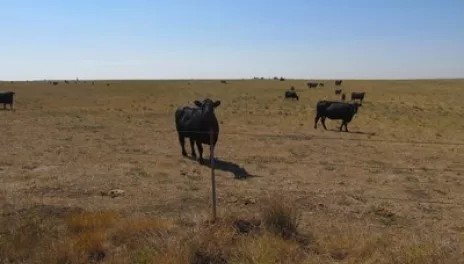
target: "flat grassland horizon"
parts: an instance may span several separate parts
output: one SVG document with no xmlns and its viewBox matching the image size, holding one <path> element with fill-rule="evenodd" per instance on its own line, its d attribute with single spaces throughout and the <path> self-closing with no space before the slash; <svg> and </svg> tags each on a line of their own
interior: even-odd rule
<svg viewBox="0 0 464 264">
<path fill-rule="evenodd" d="M 217 80 L 128 81 L 116 80 L 96 81 L 93 86 L 90 80 L 53 85 L 46 82 L 0 82 L 0 91 L 15 91 L 15 111 L 0 111 L 1 152 L 0 157 L 0 263 L 9 263 L 249 263 L 464 263 L 464 179 L 464 103 L 461 98 L 464 80 L 344 80 L 340 87 L 349 99 L 351 92 L 366 91 L 362 106 L 348 126 L 349 133 L 337 131 L 341 121 L 327 119 L 327 132 L 320 123 L 314 130 L 315 105 L 319 99 L 339 100 L 333 81 L 321 80 L 326 86 L 309 89 L 305 80 L 229 80 L 224 84 Z M 207 223 L 211 210 L 210 168 L 181 155 L 174 123 L 174 112 L 177 107 L 207 98 L 222 101 L 216 112 L 220 125 L 219 140 L 215 150 L 219 222 Z M 284 91 L 295 86 L 300 100 L 284 99 Z M 125 190 L 124 196 L 113 198 L 100 194 L 113 189 Z M 205 146 L 205 158 L 209 157 L 209 148 Z M 190 146 L 187 140 L 186 149 L 190 157 Z M 251 234 L 243 234 L 245 229 L 252 229 Z"/>
</svg>

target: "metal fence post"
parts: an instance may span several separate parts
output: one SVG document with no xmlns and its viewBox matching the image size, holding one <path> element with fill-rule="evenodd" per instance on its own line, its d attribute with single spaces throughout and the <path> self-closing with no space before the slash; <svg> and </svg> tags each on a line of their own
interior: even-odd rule
<svg viewBox="0 0 464 264">
<path fill-rule="evenodd" d="M 214 150 L 214 132 L 212 128 L 210 131 L 210 158 L 211 174 L 212 194 L 212 220 L 215 221 L 216 219 L 216 192 L 215 173 L 215 169 Z"/>
</svg>

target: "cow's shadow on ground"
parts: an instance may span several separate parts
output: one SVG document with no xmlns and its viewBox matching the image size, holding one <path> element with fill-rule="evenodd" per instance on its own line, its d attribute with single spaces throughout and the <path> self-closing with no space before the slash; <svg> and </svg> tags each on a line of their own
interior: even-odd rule
<svg viewBox="0 0 464 264">
<path fill-rule="evenodd" d="M 226 161 L 216 158 L 214 160 L 214 166 L 216 170 L 233 173 L 235 179 L 239 179 L 240 180 L 258 177 L 264 177 L 257 175 L 251 174 L 244 168 L 235 163 L 228 161 Z M 209 157 L 204 157 L 204 163 L 200 165 L 205 166 L 211 168 L 211 161 Z M 189 156 L 189 158 L 193 161 L 198 162 L 198 160 Z"/>
<path fill-rule="evenodd" d="M 338 129 L 328 129 L 328 130 L 333 132 L 344 133 L 359 134 L 373 136 L 377 135 L 376 134 L 375 132 L 371 132 L 357 131 L 351 131 L 351 130 L 347 132 L 348 131 L 343 130 L 341 131 Z"/>
</svg>

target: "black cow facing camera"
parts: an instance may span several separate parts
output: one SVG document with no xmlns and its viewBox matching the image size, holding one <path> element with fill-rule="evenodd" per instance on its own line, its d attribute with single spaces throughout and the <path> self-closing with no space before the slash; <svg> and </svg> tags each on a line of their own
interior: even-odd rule
<svg viewBox="0 0 464 264">
<path fill-rule="evenodd" d="M 6 105 L 9 104 L 10 106 L 10 110 L 13 110 L 13 104 L 15 92 L 7 91 L 9 92 L 0 92 L 0 104 L 3 104 L 3 109 L 6 109 Z"/>
<path fill-rule="evenodd" d="M 182 156 L 188 156 L 184 146 L 185 142 L 185 138 L 189 138 L 192 152 L 192 157 L 196 159 L 196 154 L 194 146 L 196 144 L 200 156 L 198 161 L 202 164 L 204 163 L 203 156 L 203 149 L 202 144 L 211 145 L 210 131 L 213 132 L 212 144 L 214 149 L 217 142 L 219 133 L 219 126 L 218 121 L 215 115 L 215 109 L 222 103 L 219 100 L 215 101 L 207 98 L 201 102 L 197 100 L 194 101 L 195 106 L 182 106 L 176 109 L 175 114 L 175 118 L 176 128 L 182 150 Z"/>
</svg>

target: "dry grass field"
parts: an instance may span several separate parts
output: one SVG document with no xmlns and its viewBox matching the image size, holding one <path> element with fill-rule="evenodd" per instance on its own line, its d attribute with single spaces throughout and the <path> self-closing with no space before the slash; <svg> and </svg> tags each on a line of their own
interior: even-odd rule
<svg viewBox="0 0 464 264">
<path fill-rule="evenodd" d="M 0 111 L 1 152 L 0 157 L 0 263 L 173 263 L 464 263 L 464 121 L 463 80 L 371 81 L 344 81 L 341 87 L 349 97 L 352 91 L 366 91 L 364 103 L 348 127 L 351 133 L 337 132 L 340 121 L 327 120 L 328 131 L 320 125 L 314 130 L 315 104 L 319 99 L 336 99 L 333 81 L 324 81 L 325 87 L 308 90 L 303 80 L 230 80 L 226 85 L 217 80 L 202 81 L 124 81 L 103 82 L 53 85 L 43 82 L 0 83 L 0 91 L 16 91 L 15 111 Z M 219 220 L 214 223 L 208 222 L 211 210 L 210 167 L 182 156 L 174 125 L 174 112 L 177 107 L 206 97 L 223 102 L 216 111 L 221 131 L 215 153 L 217 160 L 216 176 Z M 283 100 L 283 92 L 293 85 L 299 94 L 300 101 Z M 114 198 L 100 194 L 111 189 L 123 189 L 126 195 Z M 205 159 L 210 155 L 206 146 Z"/>
</svg>

